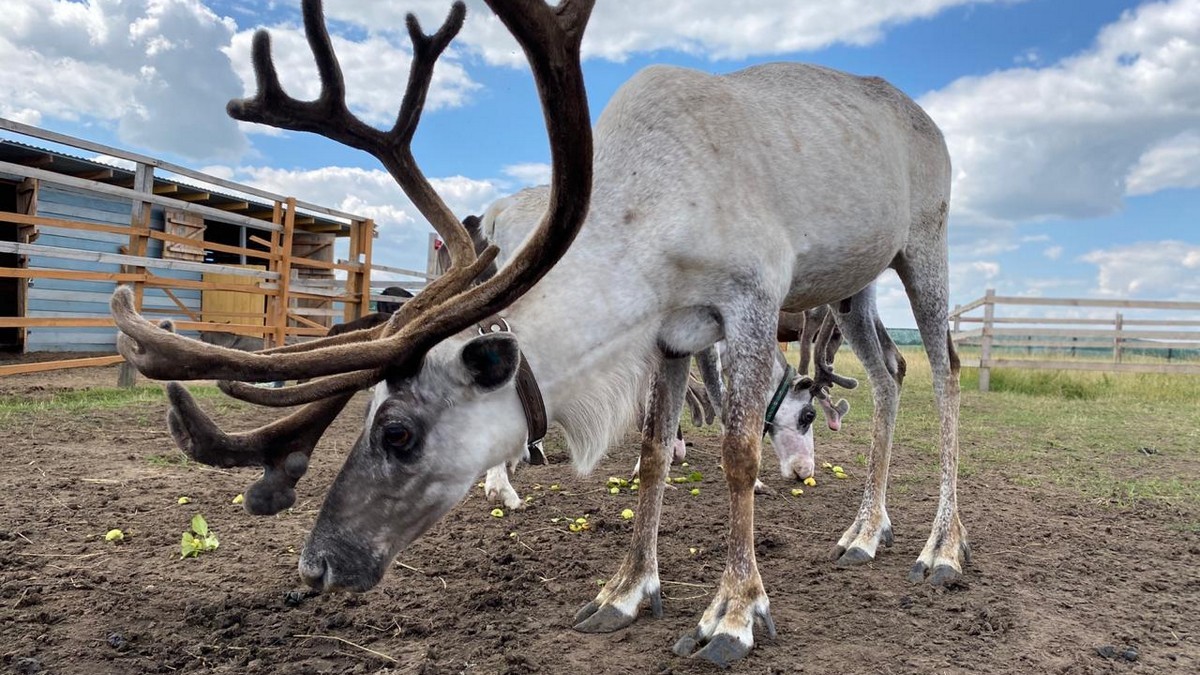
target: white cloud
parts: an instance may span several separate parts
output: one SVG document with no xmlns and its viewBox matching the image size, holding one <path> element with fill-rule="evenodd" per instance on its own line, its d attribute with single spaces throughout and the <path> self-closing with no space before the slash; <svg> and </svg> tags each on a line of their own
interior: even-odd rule
<svg viewBox="0 0 1200 675">
<path fill-rule="evenodd" d="M 1131 196 L 1151 194 L 1160 190 L 1174 187 L 1193 188 L 1200 187 L 1200 130 L 1189 130 L 1153 146 L 1143 154 L 1126 178 L 1126 193 Z"/>
<path fill-rule="evenodd" d="M 655 0 L 652 7 L 643 0 L 604 0 L 596 5 L 583 40 L 584 57 L 623 61 L 633 53 L 673 50 L 717 60 L 813 50 L 839 43 L 863 46 L 880 40 L 886 27 L 929 17 L 951 7 L 1007 0 L 852 0 L 833 3 L 800 3 L 789 0 Z M 325 8 L 330 17 L 374 30 L 384 26 L 403 34 L 404 14 L 412 10 L 421 20 L 426 33 L 435 30 L 448 12 L 445 0 L 415 0 L 405 3 L 347 0 Z M 523 66 L 525 59 L 517 44 L 481 0 L 469 0 L 467 21 L 458 41 L 490 64 Z"/>
<path fill-rule="evenodd" d="M 1097 294 L 1115 297 L 1172 298 L 1193 299 L 1200 294 L 1200 245 L 1170 240 L 1137 243 L 1092 251 L 1080 257 L 1082 261 L 1098 265 Z"/>
<path fill-rule="evenodd" d="M 390 127 L 395 121 L 407 80 L 412 57 L 406 32 L 400 46 L 392 41 L 395 36 L 372 35 L 363 40 L 351 41 L 335 34 L 330 37 L 345 79 L 347 102 L 351 109 L 368 123 Z M 271 37 L 272 53 L 282 86 L 290 95 L 303 100 L 312 100 L 320 94 L 320 84 L 314 60 L 302 29 L 292 26 L 273 26 L 268 28 Z M 471 93 L 481 88 L 466 72 L 462 65 L 448 51 L 437 63 L 426 101 L 425 111 L 464 105 Z M 257 89 L 250 57 L 250 45 L 254 30 L 237 32 L 225 52 L 241 80 L 245 97 L 252 96 Z"/>
<path fill-rule="evenodd" d="M 1050 260 L 1058 260 L 1061 256 L 1064 250 L 1062 246 L 1056 246 L 1050 246 L 1043 250 L 1043 255 Z"/>
<path fill-rule="evenodd" d="M 550 165 L 545 163 L 521 163 L 506 166 L 501 170 L 504 174 L 518 182 L 521 187 L 529 186 L 544 185 L 549 183 L 552 171 Z"/>
<path fill-rule="evenodd" d="M 0 114 L 39 124 L 48 118 L 114 125 L 122 142 L 193 157 L 234 157 L 245 149 L 244 138 L 223 112 L 224 101 L 239 92 L 239 85 L 219 47 L 227 43 L 234 30 L 233 22 L 216 15 L 198 0 L 89 0 L 83 3 L 64 0 L 48 0 L 38 3 L 5 4 L 5 28 L 0 34 L 0 62 L 5 63 L 5 77 L 0 80 Z"/>
<path fill-rule="evenodd" d="M 1120 208 L 1130 178 L 1135 189 L 1149 191 L 1192 182 L 1173 173 L 1149 168 L 1164 165 L 1146 152 L 1182 134 L 1200 129 L 1200 2 L 1194 0 L 1146 3 L 1103 29 L 1091 49 L 1044 68 L 1014 68 L 979 77 L 966 77 L 920 100 L 946 134 L 955 168 L 953 211 L 960 220 L 982 222 L 1035 220 L 1050 217 L 1083 218 L 1109 214 Z"/>
<path fill-rule="evenodd" d="M 257 166 L 235 168 L 216 166 L 205 168 L 206 172 L 281 194 L 301 195 L 304 200 L 374 219 L 380 236 L 373 246 L 373 258 L 382 264 L 420 269 L 425 269 L 427 236 L 431 229 L 389 174 L 385 170 L 334 166 L 308 170 L 288 170 Z M 453 212 L 461 218 L 469 214 L 479 214 L 491 203 L 508 192 L 505 181 L 452 176 L 430 179 L 431 184 Z"/>
</svg>

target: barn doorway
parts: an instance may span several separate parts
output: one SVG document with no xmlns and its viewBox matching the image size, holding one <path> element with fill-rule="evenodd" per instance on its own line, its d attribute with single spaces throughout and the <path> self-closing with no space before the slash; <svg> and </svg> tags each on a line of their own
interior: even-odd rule
<svg viewBox="0 0 1200 675">
<path fill-rule="evenodd" d="M 0 275 L 0 317 L 10 318 L 23 316 L 24 279 Z M 0 352 L 15 352 L 19 353 L 23 351 L 23 337 L 21 328 L 8 327 L 0 329 Z M 18 183 L 0 181 L 0 212 L 13 213 L 18 212 Z M 17 223 L 0 222 L 0 242 L 18 242 L 21 228 Z M 14 252 L 0 251 L 0 268 L 11 269 L 21 267 L 21 256 Z"/>
</svg>

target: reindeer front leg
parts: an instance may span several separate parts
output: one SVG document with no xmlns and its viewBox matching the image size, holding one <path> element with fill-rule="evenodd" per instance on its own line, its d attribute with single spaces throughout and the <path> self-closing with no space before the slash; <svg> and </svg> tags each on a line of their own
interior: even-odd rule
<svg viewBox="0 0 1200 675">
<path fill-rule="evenodd" d="M 663 614 L 657 563 L 657 538 L 666 476 L 680 418 L 691 357 L 664 358 L 652 385 L 647 415 L 644 422 L 639 471 L 640 487 L 631 548 L 613 576 L 595 598 L 576 613 L 576 630 L 591 633 L 614 631 L 633 623 L 643 600 L 649 600 L 652 612 L 657 619 Z"/>
<path fill-rule="evenodd" d="M 674 647 L 675 654 L 703 658 L 723 668 L 748 654 L 754 645 L 754 624 L 761 620 L 770 636 L 775 637 L 775 628 L 769 612 L 769 602 L 757 566 L 754 547 L 754 489 L 759 467 L 761 436 L 775 346 L 775 315 L 773 311 L 750 311 L 747 316 L 726 316 L 726 338 L 730 348 L 730 385 L 723 408 L 726 412 L 722 454 L 722 464 L 730 491 L 730 525 L 726 566 L 713 600 L 704 613 L 695 631 L 681 638 Z"/>
</svg>

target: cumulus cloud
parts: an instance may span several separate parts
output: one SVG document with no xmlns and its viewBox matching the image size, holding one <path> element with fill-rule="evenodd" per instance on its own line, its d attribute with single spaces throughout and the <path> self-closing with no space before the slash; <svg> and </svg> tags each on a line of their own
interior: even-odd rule
<svg viewBox="0 0 1200 675">
<path fill-rule="evenodd" d="M 1200 187 L 1200 130 L 1189 130 L 1152 147 L 1143 154 L 1126 178 L 1126 193 L 1131 196 L 1151 194 L 1160 190 L 1174 187 L 1189 188 Z"/>
<path fill-rule="evenodd" d="M 513 179 L 522 187 L 548 184 L 552 173 L 550 165 L 545 163 L 521 163 L 506 166 L 501 170 L 505 175 Z"/>
<path fill-rule="evenodd" d="M 0 61 L 5 63 L 5 76 L 0 82 L 0 114 L 39 124 L 49 118 L 114 125 L 122 142 L 196 158 L 235 157 L 245 149 L 244 138 L 223 112 L 224 101 L 240 92 L 240 85 L 219 49 L 234 33 L 233 21 L 216 15 L 198 0 L 49 0 L 39 3 L 6 4 L 4 32 L 0 32 Z"/>
<path fill-rule="evenodd" d="M 1044 68 L 1016 68 L 958 80 L 941 90 L 926 95 L 919 100 L 945 132 L 955 167 L 953 209 L 958 222 L 986 223 L 1027 221 L 1048 218 L 1085 218 L 1109 214 L 1119 209 L 1125 194 L 1144 194 L 1167 187 L 1195 185 L 1195 157 L 1183 157 L 1173 149 L 1181 142 L 1190 143 L 1200 128 L 1200 1 L 1172 0 L 1146 3 L 1103 29 L 1089 50 Z"/>
<path fill-rule="evenodd" d="M 1200 292 L 1200 245 L 1179 241 L 1168 240 L 1138 243 L 1090 251 L 1079 259 L 1097 266 L 1097 292 L 1102 296 L 1194 299 Z"/>
<path fill-rule="evenodd" d="M 1043 250 L 1043 255 L 1050 260 L 1058 260 L 1061 256 L 1064 250 L 1062 246 L 1056 246 L 1050 246 Z"/>
<path fill-rule="evenodd" d="M 389 127 L 394 123 L 403 95 L 412 58 L 406 32 L 401 42 L 397 36 L 371 35 L 359 40 L 349 40 L 336 34 L 330 36 L 345 78 L 347 102 L 352 111 L 369 123 Z M 273 54 L 281 84 L 290 95 L 303 100 L 312 100 L 320 94 L 320 84 L 314 60 L 302 29 L 296 26 L 269 26 Z M 425 111 L 462 106 L 481 85 L 473 81 L 451 51 L 438 61 L 426 100 Z M 243 95 L 252 96 L 256 88 L 250 56 L 250 46 L 254 30 L 237 32 L 225 51 L 242 83 Z"/>
<path fill-rule="evenodd" d="M 656 0 L 650 12 L 644 0 L 604 0 L 597 4 L 583 41 L 584 57 L 623 61 L 634 53 L 672 50 L 713 59 L 727 59 L 819 49 L 836 43 L 866 45 L 880 40 L 886 27 L 933 16 L 950 7 L 1005 0 L 854 0 L 831 3 L 799 3 L 788 0 Z M 430 32 L 444 19 L 447 9 L 443 0 L 415 0 L 402 5 L 362 0 L 348 0 L 326 8 L 332 18 L 376 30 L 389 26 L 403 33 L 404 14 L 412 10 Z M 525 58 L 517 44 L 481 0 L 469 0 L 468 18 L 459 41 L 492 65 L 524 66 Z"/>
</svg>

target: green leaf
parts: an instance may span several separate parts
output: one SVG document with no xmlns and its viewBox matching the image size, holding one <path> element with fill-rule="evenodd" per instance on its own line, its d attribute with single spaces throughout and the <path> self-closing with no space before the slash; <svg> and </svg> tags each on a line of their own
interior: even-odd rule
<svg viewBox="0 0 1200 675">
<path fill-rule="evenodd" d="M 215 534 L 209 534 L 204 538 L 202 543 L 204 551 L 209 551 L 218 548 L 219 542 Z"/>
<path fill-rule="evenodd" d="M 189 557 L 196 557 L 200 551 L 201 542 L 194 537 L 191 532 L 185 532 L 182 534 L 181 547 L 181 559 Z"/>
<path fill-rule="evenodd" d="M 688 474 L 687 478 L 689 482 L 700 482 L 703 480 L 703 476 L 701 472 L 697 471 L 693 471 Z"/>
<path fill-rule="evenodd" d="M 208 526 L 202 515 L 197 513 L 191 520 L 191 529 L 197 536 L 202 537 L 208 535 Z"/>
</svg>

